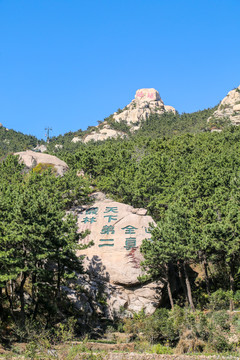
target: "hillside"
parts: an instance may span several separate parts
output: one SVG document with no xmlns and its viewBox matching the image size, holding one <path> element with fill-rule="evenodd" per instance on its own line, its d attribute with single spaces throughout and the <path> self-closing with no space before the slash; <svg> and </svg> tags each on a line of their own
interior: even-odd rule
<svg viewBox="0 0 240 360">
<path fill-rule="evenodd" d="M 179 113 L 168 113 L 160 114 L 154 113 L 150 114 L 148 118 L 142 122 L 138 129 L 132 133 L 130 126 L 127 125 L 126 121 L 116 122 L 111 115 L 103 120 L 107 125 L 108 123 L 109 128 L 125 135 L 124 137 L 132 138 L 138 136 L 150 136 L 156 137 L 171 136 L 189 133 L 197 133 L 201 131 L 209 131 L 210 129 L 207 119 L 212 115 L 216 108 L 203 110 L 193 113 L 184 113 L 180 115 Z M 94 131 L 96 131 L 96 127 L 90 127 L 85 131 L 79 130 L 75 132 L 69 132 L 62 135 L 51 137 L 49 144 L 42 140 L 40 141 L 34 136 L 21 133 L 11 129 L 9 130 L 2 126 L 0 129 L 0 157 L 9 153 L 23 151 L 27 149 L 34 149 L 39 144 L 47 146 L 47 152 L 54 153 L 60 153 L 63 151 L 74 151 L 84 146 L 83 139 Z M 72 141 L 77 138 L 80 141 Z"/>
<path fill-rule="evenodd" d="M 136 91 L 135 98 L 127 105 L 122 109 L 118 109 L 115 113 L 108 116 L 96 126 L 90 126 L 84 131 L 80 129 L 74 132 L 71 131 L 62 135 L 52 137 L 48 144 L 42 140 L 40 142 L 33 136 L 20 133 L 13 130 L 9 130 L 2 126 L 0 129 L 0 155 L 4 155 L 10 152 L 22 151 L 26 149 L 33 149 L 40 143 L 47 147 L 47 152 L 53 153 L 72 152 L 83 147 L 90 142 L 100 142 L 111 138 L 116 139 L 133 138 L 141 136 L 160 137 L 169 137 L 189 133 L 198 133 L 204 131 L 219 131 L 231 125 L 238 125 L 239 91 L 239 87 L 229 92 L 222 102 L 213 108 L 206 109 L 191 113 L 184 113 L 180 114 L 171 106 L 165 105 L 157 90 L 153 89 L 140 89 Z M 39 151 L 45 151 L 38 148 Z"/>
<path fill-rule="evenodd" d="M 32 342 L 36 333 L 61 342 L 60 332 L 71 330 L 79 337 L 87 336 L 95 339 L 117 330 L 127 336 L 133 346 L 144 343 L 150 350 L 156 343 L 161 347 L 161 351 L 208 352 L 238 351 L 240 340 L 240 314 L 232 310 L 240 308 L 240 285 L 239 281 L 240 251 L 240 219 L 239 215 L 240 199 L 240 127 L 222 123 L 220 132 L 213 132 L 209 119 L 217 109 L 208 109 L 190 114 L 179 114 L 175 111 L 166 111 L 163 104 L 157 112 L 148 111 L 152 105 L 145 104 L 148 116 L 137 124 L 138 129 L 125 119 L 117 122 L 115 113 L 98 126 L 125 133 L 123 137 L 110 137 L 103 141 L 71 141 L 75 137 L 84 138 L 97 130 L 91 127 L 85 132 L 79 131 L 54 138 L 47 144 L 49 152 L 57 153 L 57 157 L 66 162 L 65 170 L 58 177 L 51 166 L 42 166 L 48 162 L 53 165 L 52 156 L 29 151 L 20 154 L 25 164 L 19 164 L 16 157 L 10 156 L 0 163 L 0 254 L 0 318 L 0 340 Z M 21 146 L 36 146 L 36 139 L 3 129 L 3 135 L 12 134 L 12 148 L 18 138 Z M 30 321 L 38 325 L 32 330 L 27 327 Z"/>
<path fill-rule="evenodd" d="M 2 125 L 0 128 L 0 157 L 6 154 L 33 148 L 37 146 L 38 140 L 35 136 L 29 135 L 24 135 L 23 133 L 15 131 L 11 129 L 10 130 L 6 128 Z"/>
</svg>

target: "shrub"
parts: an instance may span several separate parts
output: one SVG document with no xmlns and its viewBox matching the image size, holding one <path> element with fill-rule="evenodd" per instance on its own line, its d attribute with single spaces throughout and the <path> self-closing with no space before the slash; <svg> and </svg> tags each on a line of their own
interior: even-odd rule
<svg viewBox="0 0 240 360">
<path fill-rule="evenodd" d="M 163 344 L 155 344 L 154 346 L 153 344 L 151 351 L 152 353 L 161 354 L 169 354 L 169 355 L 173 354 L 173 350 L 170 347 L 162 345 Z"/>
<path fill-rule="evenodd" d="M 33 172 L 40 174 L 44 172 L 44 171 L 51 170 L 52 173 L 56 174 L 57 171 L 53 164 L 45 163 L 40 163 L 33 168 Z"/>
<path fill-rule="evenodd" d="M 227 309 L 229 306 L 229 302 L 232 296 L 232 292 L 230 291 L 224 291 L 223 289 L 219 289 L 213 293 L 209 296 L 209 308 L 213 310 L 218 310 Z"/>
</svg>

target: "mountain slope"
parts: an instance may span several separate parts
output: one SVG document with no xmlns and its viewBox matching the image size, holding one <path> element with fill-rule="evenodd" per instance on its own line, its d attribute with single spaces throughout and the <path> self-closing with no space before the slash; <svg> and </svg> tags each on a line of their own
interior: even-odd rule
<svg viewBox="0 0 240 360">
<path fill-rule="evenodd" d="M 26 135 L 20 132 L 15 131 L 11 129 L 9 130 L 3 126 L 1 126 L 0 129 L 0 156 L 6 155 L 8 153 L 22 151 L 24 150 L 33 148 L 37 146 L 38 140 L 35 136 L 30 135 Z"/>
<path fill-rule="evenodd" d="M 208 120 L 209 123 L 221 127 L 228 124 L 236 125 L 240 125 L 240 84 L 238 87 L 230 91 L 224 99 L 222 100 L 217 108 L 212 115 Z"/>
</svg>

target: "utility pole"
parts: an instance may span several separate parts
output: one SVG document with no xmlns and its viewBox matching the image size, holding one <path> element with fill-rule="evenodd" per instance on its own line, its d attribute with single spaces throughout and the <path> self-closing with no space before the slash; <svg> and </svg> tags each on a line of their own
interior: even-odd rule
<svg viewBox="0 0 240 360">
<path fill-rule="evenodd" d="M 46 129 L 45 127 L 46 134 L 45 132 L 45 137 L 47 137 L 47 143 L 49 143 L 50 137 L 50 131 L 52 131 L 52 128 L 48 127 Z"/>
</svg>

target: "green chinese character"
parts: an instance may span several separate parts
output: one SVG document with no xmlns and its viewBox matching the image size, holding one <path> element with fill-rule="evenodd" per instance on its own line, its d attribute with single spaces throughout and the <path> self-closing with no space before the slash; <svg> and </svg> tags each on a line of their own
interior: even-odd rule
<svg viewBox="0 0 240 360">
<path fill-rule="evenodd" d="M 95 217 L 89 218 L 90 217 L 86 217 L 81 221 L 86 224 L 86 223 L 90 222 L 91 225 L 93 222 L 96 222 L 96 218 Z"/>
<path fill-rule="evenodd" d="M 108 217 L 108 222 L 115 221 L 117 220 L 116 216 L 111 215 L 107 215 L 103 217 Z"/>
<path fill-rule="evenodd" d="M 125 250 L 130 250 L 131 248 L 135 248 L 136 246 L 136 238 L 129 237 L 131 238 L 127 238 L 125 241 L 125 246 L 123 247 L 127 249 Z"/>
<path fill-rule="evenodd" d="M 102 244 L 98 245 L 98 247 L 108 246 L 112 246 L 111 247 L 115 245 L 113 244 Z"/>
<path fill-rule="evenodd" d="M 129 225 L 121 229 L 125 230 L 125 234 L 136 234 L 135 230 L 138 229 L 133 226 Z"/>
<path fill-rule="evenodd" d="M 100 239 L 100 241 L 105 242 L 107 243 L 104 244 L 99 244 L 98 247 L 108 246 L 112 246 L 111 247 L 115 245 L 112 243 L 108 243 L 110 241 L 114 242 L 113 241 L 115 240 L 113 239 Z"/>
<path fill-rule="evenodd" d="M 114 226 L 110 225 L 108 225 L 110 226 L 106 225 L 104 226 L 103 227 L 101 233 L 101 234 L 105 234 L 109 235 L 110 233 L 113 234 L 115 233 Z"/>
<path fill-rule="evenodd" d="M 90 208 L 86 210 L 86 215 L 91 215 L 89 214 L 97 215 L 98 210 L 97 206 L 96 208 Z"/>
<path fill-rule="evenodd" d="M 109 241 L 114 241 L 114 239 L 101 239 L 98 241 L 106 241 L 104 242 Z"/>
<path fill-rule="evenodd" d="M 110 213 L 108 212 L 118 213 L 118 208 L 116 207 L 106 207 L 106 209 L 104 213 Z"/>
</svg>

